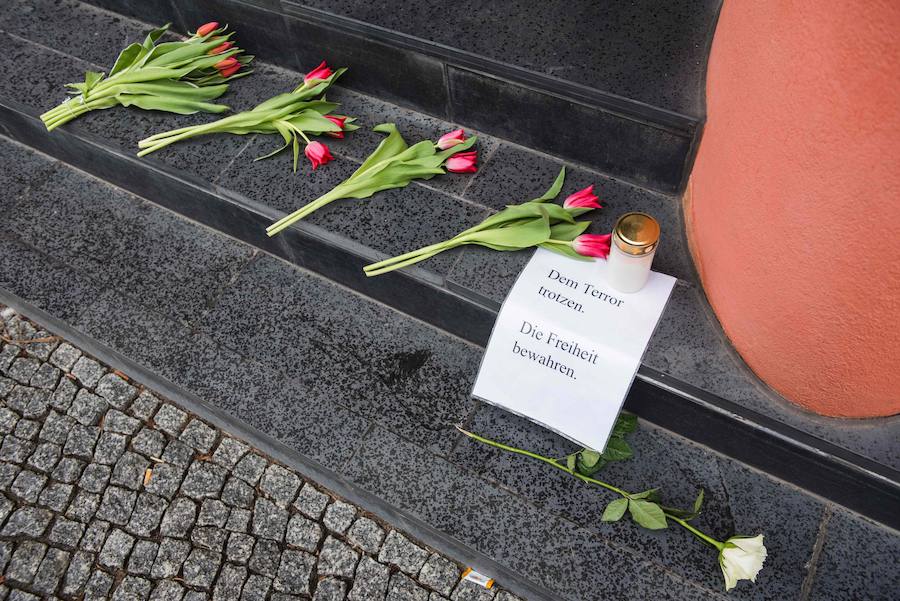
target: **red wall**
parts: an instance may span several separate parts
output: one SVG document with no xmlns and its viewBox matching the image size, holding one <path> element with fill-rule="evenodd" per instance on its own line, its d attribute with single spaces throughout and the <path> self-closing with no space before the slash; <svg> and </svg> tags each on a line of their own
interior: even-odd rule
<svg viewBox="0 0 900 601">
<path fill-rule="evenodd" d="M 753 370 L 788 399 L 825 415 L 864 417 L 900 413 L 900 105 L 900 0 L 876 0 L 803 2 L 782 0 L 725 0 L 713 45 L 707 81 L 708 119 L 685 204 L 689 238 L 707 295 L 728 336 Z"/>
</svg>

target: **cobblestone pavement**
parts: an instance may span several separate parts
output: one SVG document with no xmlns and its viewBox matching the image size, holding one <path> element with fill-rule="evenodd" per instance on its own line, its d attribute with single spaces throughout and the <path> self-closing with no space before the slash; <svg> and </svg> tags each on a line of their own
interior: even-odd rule
<svg viewBox="0 0 900 601">
<path fill-rule="evenodd" d="M 353 505 L 343 501 L 252 448 L 126 378 L 6 308 L 0 307 L 0 436 L 0 569 L 3 573 L 0 599 L 150 599 L 163 601 L 296 599 L 369 601 L 383 599 L 400 601 L 477 600 L 516 601 L 516 596 L 460 580 L 461 565 L 430 550 Z"/>
</svg>

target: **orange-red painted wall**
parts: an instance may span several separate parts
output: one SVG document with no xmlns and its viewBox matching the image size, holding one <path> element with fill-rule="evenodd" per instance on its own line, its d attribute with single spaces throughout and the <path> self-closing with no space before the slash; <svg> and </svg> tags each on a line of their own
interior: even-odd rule
<svg viewBox="0 0 900 601">
<path fill-rule="evenodd" d="M 841 1 L 725 0 L 714 40 L 707 79 L 708 120 L 685 205 L 689 238 L 707 295 L 728 336 L 754 372 L 786 398 L 825 415 L 862 417 L 900 413 L 900 51 L 900 3 L 896 0 Z"/>
</svg>

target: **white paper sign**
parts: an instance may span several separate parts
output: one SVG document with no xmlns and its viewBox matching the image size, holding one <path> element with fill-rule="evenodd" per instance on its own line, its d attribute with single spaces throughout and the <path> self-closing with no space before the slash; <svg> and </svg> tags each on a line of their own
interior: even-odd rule
<svg viewBox="0 0 900 601">
<path fill-rule="evenodd" d="M 605 283 L 606 261 L 579 261 L 539 248 L 521 274 L 504 302 L 492 333 L 473 391 L 474 396 L 531 419 L 588 448 L 603 450 L 639 366 L 644 352 L 674 286 L 675 278 L 652 271 L 646 286 L 637 293 L 620 293 Z"/>
</svg>

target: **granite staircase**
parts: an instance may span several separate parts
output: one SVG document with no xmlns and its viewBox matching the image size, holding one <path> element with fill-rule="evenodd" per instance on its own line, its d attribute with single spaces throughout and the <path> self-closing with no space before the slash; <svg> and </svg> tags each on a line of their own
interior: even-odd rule
<svg viewBox="0 0 900 601">
<path fill-rule="evenodd" d="M 736 357 L 707 306 L 687 249 L 677 193 L 683 188 L 703 126 L 703 72 L 719 3 L 610 3 L 455 3 L 452 13 L 439 3 L 246 1 L 24 0 L 0 6 L 0 187 L 0 301 L 71 338 L 109 363 L 191 405 L 210 419 L 243 431 L 267 451 L 502 582 L 527 598 L 725 599 L 713 554 L 679 532 L 653 533 L 598 521 L 607 498 L 545 468 L 476 447 L 456 434 L 454 424 L 547 454 L 566 454 L 573 445 L 545 430 L 468 396 L 499 306 L 529 254 L 454 250 L 412 269 L 367 280 L 360 269 L 370 262 L 448 237 L 501 207 L 544 189 L 563 163 L 570 169 L 565 192 L 593 183 L 609 207 L 594 220 L 595 232 L 608 231 L 617 214 L 638 208 L 658 216 L 665 231 L 655 268 L 680 279 L 626 403 L 641 419 L 634 460 L 604 472 L 629 488 L 659 483 L 673 502 L 687 504 L 700 486 L 707 490 L 707 510 L 697 523 L 717 534 L 766 532 L 771 557 L 756 586 L 741 585 L 729 598 L 800 599 L 889 598 L 889 581 L 862 577 L 863 566 L 892 566 L 900 543 L 900 463 L 900 420 L 832 420 L 805 413 L 767 389 Z M 183 117 L 120 108 L 91 113 L 48 135 L 37 116 L 62 98 L 62 84 L 106 67 L 124 44 L 142 37 L 149 25 L 170 21 L 182 32 L 212 18 L 235 26 L 242 45 L 259 57 L 252 76 L 236 81 L 223 100 L 238 111 L 291 87 L 322 58 L 352 69 L 331 94 L 364 128 L 330 145 L 338 160 L 318 170 L 291 173 L 289 156 L 252 163 L 278 143 L 267 137 L 216 136 L 176 145 L 141 160 L 135 156 L 137 140 L 161 131 L 211 119 L 207 114 Z M 347 177 L 379 142 L 370 126 L 394 121 L 409 140 L 433 138 L 457 125 L 478 132 L 481 169 L 475 176 L 451 174 L 361 201 L 336 202 L 274 238 L 265 237 L 265 226 Z M 552 21 L 557 37 L 547 38 L 542 24 Z"/>
</svg>

